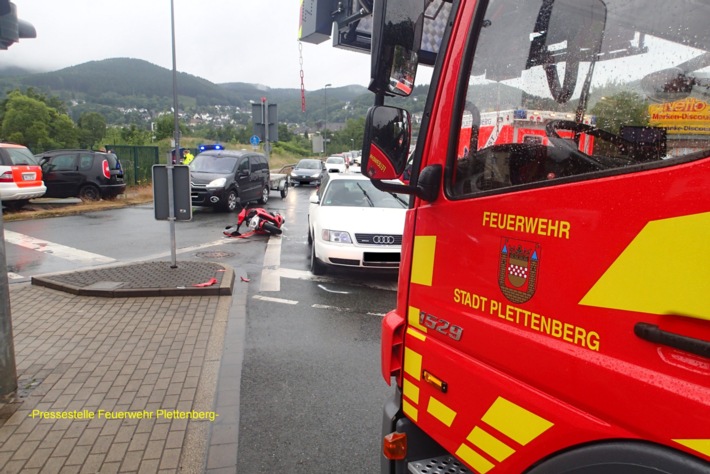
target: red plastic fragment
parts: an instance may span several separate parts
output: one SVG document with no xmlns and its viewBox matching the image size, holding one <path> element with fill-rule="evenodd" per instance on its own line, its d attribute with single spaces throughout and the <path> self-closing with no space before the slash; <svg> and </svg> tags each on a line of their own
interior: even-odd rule
<svg viewBox="0 0 710 474">
<path fill-rule="evenodd" d="M 212 278 L 208 281 L 203 283 L 195 284 L 194 283 L 193 287 L 206 287 L 211 286 L 217 283 L 217 279 L 216 278 Z"/>
</svg>

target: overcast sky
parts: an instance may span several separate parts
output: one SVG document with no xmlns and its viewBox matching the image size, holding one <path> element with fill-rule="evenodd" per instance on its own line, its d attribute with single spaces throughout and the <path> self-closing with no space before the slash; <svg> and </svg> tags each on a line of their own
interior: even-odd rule
<svg viewBox="0 0 710 474">
<path fill-rule="evenodd" d="M 301 1 L 297 0 L 174 0 L 175 16 L 177 69 L 215 83 L 238 82 L 260 84 L 274 88 L 301 88 L 301 66 L 306 91 L 318 90 L 329 84 L 335 87 L 357 84 L 366 86 L 369 80 L 369 55 L 332 47 L 331 39 L 318 45 L 304 42 L 299 53 L 298 33 Z M 6 51 L 0 51 L 0 63 L 50 71 L 90 61 L 122 57 L 142 59 L 172 70 L 171 0 L 12 0 L 17 7 L 18 17 L 33 24 L 37 31 L 37 38 L 21 40 Z"/>
</svg>

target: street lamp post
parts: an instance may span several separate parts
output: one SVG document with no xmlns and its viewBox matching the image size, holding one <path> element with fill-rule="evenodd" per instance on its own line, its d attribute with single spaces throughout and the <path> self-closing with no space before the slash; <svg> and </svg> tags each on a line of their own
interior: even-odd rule
<svg viewBox="0 0 710 474">
<path fill-rule="evenodd" d="M 323 135 L 323 146 L 324 156 L 327 156 L 327 100 L 327 88 L 333 85 L 329 83 L 324 86 L 324 95 L 325 115 Z"/>
</svg>

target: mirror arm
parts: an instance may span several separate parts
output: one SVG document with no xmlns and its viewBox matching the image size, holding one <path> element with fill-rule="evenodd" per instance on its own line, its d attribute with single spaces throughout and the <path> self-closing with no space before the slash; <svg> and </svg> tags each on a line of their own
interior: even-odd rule
<svg viewBox="0 0 710 474">
<path fill-rule="evenodd" d="M 419 198 L 428 202 L 432 202 L 435 201 L 439 193 L 443 169 L 442 165 L 438 164 L 430 165 L 422 169 L 418 177 L 416 186 L 417 190 L 416 194 Z"/>
<path fill-rule="evenodd" d="M 388 183 L 375 179 L 371 180 L 376 189 L 386 192 L 394 192 L 404 194 L 412 194 L 419 198 L 428 202 L 435 201 L 439 193 L 440 186 L 443 169 L 441 165 L 436 164 L 425 167 L 420 174 L 416 185 L 408 185 Z"/>
</svg>

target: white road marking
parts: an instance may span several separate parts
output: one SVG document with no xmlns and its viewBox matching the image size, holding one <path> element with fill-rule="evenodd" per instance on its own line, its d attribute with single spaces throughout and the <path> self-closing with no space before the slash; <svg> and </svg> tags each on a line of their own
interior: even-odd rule
<svg viewBox="0 0 710 474">
<path fill-rule="evenodd" d="M 8 275 L 8 279 L 21 279 L 26 278 L 21 275 L 12 272 L 8 272 L 7 277 Z"/>
<path fill-rule="evenodd" d="M 260 285 L 260 291 L 280 291 L 280 278 L 279 271 L 282 239 L 279 237 L 270 236 L 266 247 Z"/>
<path fill-rule="evenodd" d="M 347 291 L 331 290 L 325 287 L 325 285 L 321 284 L 319 284 L 318 287 L 325 291 L 330 293 L 341 294 L 349 294 L 351 293 Z"/>
<path fill-rule="evenodd" d="M 281 277 L 285 278 L 326 282 L 333 282 L 336 281 L 327 277 L 313 275 L 310 271 L 299 270 L 287 268 L 279 268 L 278 272 Z M 390 283 L 362 283 L 359 285 L 375 289 L 393 291 L 397 291 L 397 280 Z"/>
<path fill-rule="evenodd" d="M 253 298 L 259 300 L 272 302 L 286 304 L 294 305 L 298 304 L 298 301 L 279 298 L 270 297 L 258 295 L 254 295 Z"/>
<path fill-rule="evenodd" d="M 58 257 L 67 260 L 90 265 L 112 263 L 117 261 L 116 259 L 51 242 L 39 239 L 12 231 L 6 230 L 4 232 L 6 241 L 12 244 Z"/>
<path fill-rule="evenodd" d="M 317 309 L 325 309 L 337 311 L 341 312 L 344 311 L 352 311 L 350 308 L 333 306 L 329 305 L 314 304 L 310 307 Z"/>
</svg>

